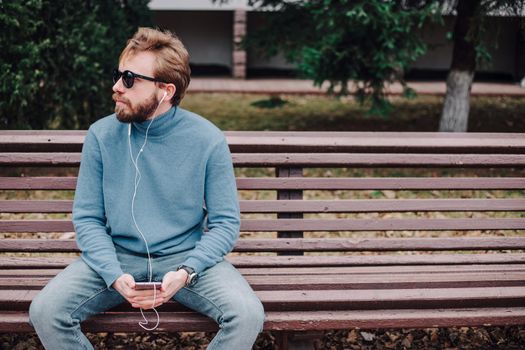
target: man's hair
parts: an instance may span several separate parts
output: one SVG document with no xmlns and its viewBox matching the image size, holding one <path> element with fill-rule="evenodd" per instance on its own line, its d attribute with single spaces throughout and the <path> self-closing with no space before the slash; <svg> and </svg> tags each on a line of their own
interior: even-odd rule
<svg viewBox="0 0 525 350">
<path fill-rule="evenodd" d="M 120 56 L 119 61 L 121 61 L 128 56 L 141 52 L 149 51 L 156 55 L 156 67 L 154 67 L 154 78 L 167 83 L 173 83 L 176 88 L 176 92 L 171 101 L 172 105 L 178 105 L 183 98 L 190 81 L 190 76 L 191 72 L 189 64 L 189 54 L 180 39 L 173 33 L 167 30 L 163 31 L 144 27 L 140 27 L 127 44 Z"/>
</svg>

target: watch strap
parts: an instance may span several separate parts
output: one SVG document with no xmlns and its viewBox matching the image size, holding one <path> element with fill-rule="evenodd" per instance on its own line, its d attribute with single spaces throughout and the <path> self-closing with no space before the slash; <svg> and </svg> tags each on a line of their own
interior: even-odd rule
<svg viewBox="0 0 525 350">
<path fill-rule="evenodd" d="M 197 281 L 198 277 L 197 274 L 194 269 L 188 266 L 184 265 L 180 265 L 177 269 L 177 271 L 183 269 L 181 270 L 185 270 L 188 274 L 188 276 L 186 282 L 186 286 L 190 286 L 194 285 Z"/>
</svg>

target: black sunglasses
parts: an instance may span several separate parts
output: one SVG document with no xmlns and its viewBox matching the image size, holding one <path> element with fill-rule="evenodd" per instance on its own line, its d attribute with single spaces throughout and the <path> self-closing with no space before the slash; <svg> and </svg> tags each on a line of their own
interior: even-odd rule
<svg viewBox="0 0 525 350">
<path fill-rule="evenodd" d="M 135 78 L 138 78 L 150 81 L 166 83 L 166 82 L 150 77 L 134 73 L 128 70 L 126 70 L 122 72 L 117 69 L 113 69 L 113 81 L 114 85 L 121 77 L 122 79 L 123 84 L 127 89 L 132 88 L 134 84 Z"/>
</svg>

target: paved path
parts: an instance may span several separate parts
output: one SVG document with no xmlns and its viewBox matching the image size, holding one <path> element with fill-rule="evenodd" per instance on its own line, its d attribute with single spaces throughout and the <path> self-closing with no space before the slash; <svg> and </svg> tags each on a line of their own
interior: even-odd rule
<svg viewBox="0 0 525 350">
<path fill-rule="evenodd" d="M 309 80 L 293 79 L 257 79 L 239 80 L 226 77 L 224 78 L 204 78 L 198 77 L 192 79 L 189 87 L 189 91 L 198 92 L 231 92 L 252 93 L 275 94 L 324 94 L 326 90 L 327 84 L 323 85 L 322 89 L 313 86 L 313 82 Z M 472 90 L 473 95 L 525 96 L 525 89 L 516 84 L 508 83 L 474 83 Z M 415 89 L 418 94 L 431 95 L 441 95 L 445 94 L 446 88 L 445 82 L 409 82 L 408 84 L 411 88 Z M 388 94 L 397 95 L 401 93 L 402 89 L 400 84 L 393 84 L 387 88 Z"/>
</svg>

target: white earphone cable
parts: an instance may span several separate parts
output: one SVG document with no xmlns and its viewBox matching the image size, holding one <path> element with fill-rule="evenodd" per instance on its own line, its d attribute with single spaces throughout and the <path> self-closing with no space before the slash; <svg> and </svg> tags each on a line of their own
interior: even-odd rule
<svg viewBox="0 0 525 350">
<path fill-rule="evenodd" d="M 154 115 L 147 127 L 144 141 L 135 159 L 133 156 L 131 145 L 131 130 L 132 126 L 130 122 L 128 129 L 128 141 L 130 156 L 135 169 L 134 190 L 131 206 L 132 219 L 135 226 L 142 238 L 145 244 L 148 260 L 148 281 L 151 282 L 153 277 L 151 257 L 147 240 L 145 236 L 139 227 L 135 217 L 134 206 L 138 188 L 141 178 L 141 173 L 138 166 L 139 159 L 147 143 L 149 130 L 156 117 L 156 113 L 160 105 L 167 95 L 166 91 L 158 104 L 153 114 Z M 152 310 L 155 312 L 157 321 L 155 326 L 151 328 L 145 327 L 150 323 L 145 316 L 142 307 L 140 311 L 144 320 L 139 322 L 139 326 L 148 331 L 152 331 L 156 329 L 160 322 L 160 317 L 156 308 L 152 307 Z M 156 288 L 154 286 L 154 290 L 153 307 L 156 302 L 157 292 Z"/>
</svg>

